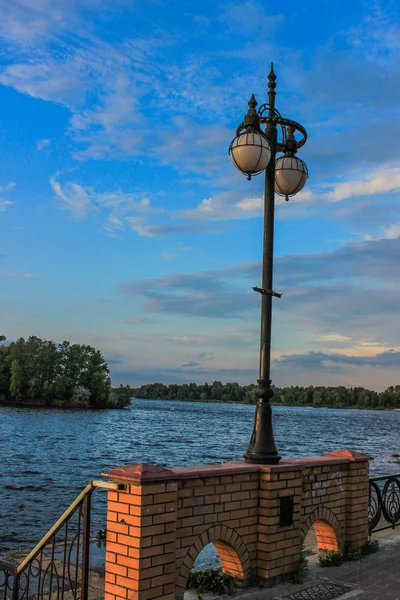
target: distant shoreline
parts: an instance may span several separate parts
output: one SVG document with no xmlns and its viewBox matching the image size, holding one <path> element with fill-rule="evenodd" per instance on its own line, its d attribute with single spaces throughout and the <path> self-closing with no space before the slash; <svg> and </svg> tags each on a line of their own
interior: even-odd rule
<svg viewBox="0 0 400 600">
<path fill-rule="evenodd" d="M 69 411 L 92 411 L 94 412 L 112 410 L 124 410 L 131 407 L 134 408 L 134 400 L 140 400 L 152 402 L 157 401 L 164 402 L 203 403 L 207 403 L 256 406 L 256 403 L 251 403 L 240 401 L 205 399 L 181 399 L 155 398 L 140 398 L 132 397 L 130 404 L 123 407 L 102 407 L 104 408 L 89 406 L 79 407 L 71 405 L 57 406 L 48 406 L 30 403 L 0 403 L 0 408 L 35 409 L 41 409 Z M 344 409 L 351 410 L 363 410 L 385 411 L 400 412 L 400 408 L 369 407 L 357 406 L 341 406 L 327 405 L 317 406 L 310 404 L 276 403 L 272 402 L 271 405 L 275 408 L 283 407 L 306 408 L 340 410 Z"/>
<path fill-rule="evenodd" d="M 325 408 L 339 410 L 345 409 L 352 410 L 364 410 L 387 411 L 391 411 L 400 412 L 400 408 L 369 407 L 355 406 L 335 406 L 333 405 L 315 406 L 311 404 L 290 404 L 276 403 L 272 402 L 271 404 L 274 408 L 285 407 L 308 408 L 321 409 Z M 134 400 L 169 402 L 200 403 L 215 403 L 220 404 L 241 405 L 256 406 L 256 403 L 249 403 L 241 401 L 216 400 L 208 399 L 193 399 L 187 400 L 181 399 L 143 398 L 137 397 L 132 398 L 131 406 L 134 406 Z"/>
<path fill-rule="evenodd" d="M 132 403 L 126 406 L 106 407 L 83 406 L 79 407 L 80 406 L 67 405 L 59 406 L 51 405 L 47 406 L 43 404 L 25 403 L 0 403 L 0 408 L 14 408 L 45 409 L 52 410 L 81 411 L 83 410 L 96 412 L 100 411 L 111 410 L 123 410 L 128 407 L 133 405 Z"/>
</svg>

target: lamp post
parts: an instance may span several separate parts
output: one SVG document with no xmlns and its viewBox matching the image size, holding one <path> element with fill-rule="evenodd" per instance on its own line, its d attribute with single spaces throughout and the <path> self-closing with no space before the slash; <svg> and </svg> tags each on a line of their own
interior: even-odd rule
<svg viewBox="0 0 400 600">
<path fill-rule="evenodd" d="M 268 78 L 268 102 L 256 109 L 258 103 L 253 95 L 248 103 L 249 109 L 242 124 L 237 128 L 236 135 L 229 148 L 229 153 L 236 168 L 246 175 L 248 179 L 265 171 L 263 249 L 262 272 L 262 287 L 252 288 L 261 295 L 260 357 L 258 387 L 255 394 L 257 399 L 254 427 L 245 458 L 248 463 L 275 464 L 280 460 L 273 434 L 271 400 L 273 396 L 270 375 L 271 348 L 272 297 L 282 297 L 273 290 L 273 247 L 275 192 L 288 200 L 303 188 L 308 176 L 307 168 L 304 162 L 295 155 L 298 149 L 305 144 L 307 137 L 306 131 L 300 124 L 282 117 L 275 107 L 276 76 L 271 62 L 271 68 Z M 295 132 L 300 133 L 301 137 L 297 142 Z M 276 159 L 277 152 L 282 152 L 283 156 Z M 261 125 L 265 125 L 265 131 L 261 130 Z"/>
</svg>

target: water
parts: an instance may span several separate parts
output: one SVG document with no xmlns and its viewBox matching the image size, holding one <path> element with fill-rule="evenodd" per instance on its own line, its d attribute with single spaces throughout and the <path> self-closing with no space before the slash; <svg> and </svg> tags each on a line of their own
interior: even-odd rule
<svg viewBox="0 0 400 600">
<path fill-rule="evenodd" d="M 102 472 L 115 467 L 141 462 L 174 466 L 194 465 L 241 459 L 249 440 L 253 424 L 254 406 L 225 404 L 135 400 L 132 408 L 120 411 L 102 411 L 7 408 L 0 408 L 0 553 L 20 547 L 30 549 L 44 534 L 91 479 L 99 478 Z M 371 464 L 371 474 L 393 473 L 400 471 L 400 465 L 391 457 L 391 453 L 400 453 L 400 441 L 398 434 L 400 423 L 400 412 L 321 409 L 290 407 L 274 407 L 274 427 L 278 449 L 283 457 L 309 456 L 346 447 L 371 454 L 375 459 Z M 96 491 L 93 515 L 94 529 L 104 528 L 105 494 Z"/>
</svg>

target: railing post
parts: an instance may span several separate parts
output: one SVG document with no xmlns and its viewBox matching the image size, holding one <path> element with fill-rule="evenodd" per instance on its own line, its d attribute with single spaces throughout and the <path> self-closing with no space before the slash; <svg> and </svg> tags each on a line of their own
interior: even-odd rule
<svg viewBox="0 0 400 600">
<path fill-rule="evenodd" d="M 81 600 L 88 600 L 89 574 L 90 537 L 90 528 L 91 506 L 91 502 L 92 490 L 84 497 L 84 511 L 83 513 L 84 517 L 83 532 L 82 555 L 81 580 Z"/>
<path fill-rule="evenodd" d="M 12 600 L 18 600 L 18 596 L 19 596 L 18 592 L 19 574 L 14 571 L 13 592 L 12 590 Z"/>
</svg>

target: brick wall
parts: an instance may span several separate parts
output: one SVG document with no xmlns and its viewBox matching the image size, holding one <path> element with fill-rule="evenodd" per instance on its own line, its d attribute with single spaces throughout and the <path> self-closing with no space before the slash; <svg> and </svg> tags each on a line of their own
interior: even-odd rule
<svg viewBox="0 0 400 600">
<path fill-rule="evenodd" d="M 268 466 L 237 462 L 189 468 L 169 469 L 142 464 L 114 469 L 106 474 L 115 482 L 125 485 L 125 491 L 109 491 L 107 521 L 106 573 L 106 600 L 148 600 L 155 599 L 172 600 L 182 598 L 190 571 L 197 556 L 208 543 L 213 542 L 220 556 L 223 571 L 245 579 L 253 575 L 264 579 L 279 578 L 294 570 L 299 557 L 301 543 L 309 529 L 314 525 L 320 550 L 337 549 L 344 540 L 363 545 L 368 535 L 368 456 L 344 450 L 308 459 L 282 460 L 278 465 Z M 292 523 L 284 525 L 281 521 L 281 508 L 285 498 L 293 502 Z"/>
</svg>

